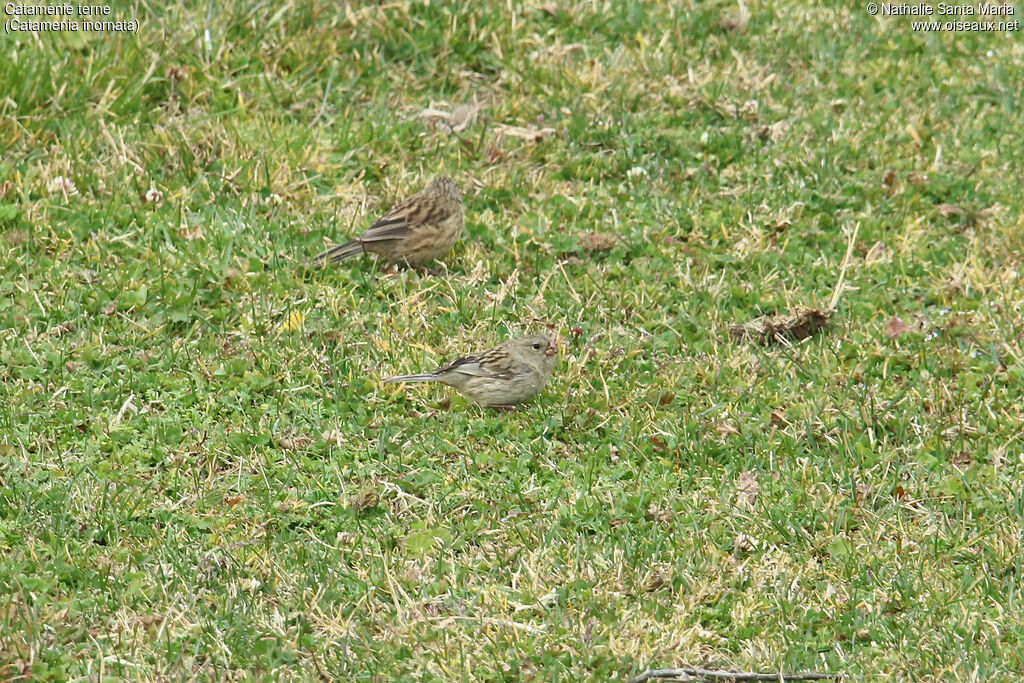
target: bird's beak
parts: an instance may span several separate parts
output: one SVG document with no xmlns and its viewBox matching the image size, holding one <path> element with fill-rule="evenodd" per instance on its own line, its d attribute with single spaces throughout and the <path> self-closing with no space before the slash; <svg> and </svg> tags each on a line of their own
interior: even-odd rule
<svg viewBox="0 0 1024 683">
<path fill-rule="evenodd" d="M 558 354 L 558 349 L 557 345 L 553 342 L 549 342 L 549 343 L 545 351 L 545 355 L 550 356 L 554 356 Z"/>
</svg>

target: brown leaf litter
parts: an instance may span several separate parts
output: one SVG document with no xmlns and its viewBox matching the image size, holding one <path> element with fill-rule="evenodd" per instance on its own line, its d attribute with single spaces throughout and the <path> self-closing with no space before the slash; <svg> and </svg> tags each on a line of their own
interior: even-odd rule
<svg viewBox="0 0 1024 683">
<path fill-rule="evenodd" d="M 827 324 L 832 314 L 832 310 L 807 307 L 798 307 L 783 314 L 773 314 L 765 315 L 745 323 L 735 324 L 730 327 L 729 334 L 735 341 L 745 341 L 749 340 L 764 344 L 776 342 L 786 339 L 800 340 L 813 335 Z"/>
<path fill-rule="evenodd" d="M 600 232 L 583 232 L 578 236 L 577 241 L 578 245 L 584 250 L 590 252 L 594 252 L 611 250 L 618 242 L 618 238 L 615 234 Z"/>
<path fill-rule="evenodd" d="M 835 310 L 836 305 L 842 292 L 845 275 L 859 228 L 859 223 L 851 233 L 848 245 L 832 297 L 828 305 L 824 307 L 796 306 L 781 314 L 767 314 L 746 322 L 732 325 L 729 329 L 729 336 L 736 341 L 753 341 L 764 345 L 791 340 L 800 340 L 812 336 L 826 326 Z"/>
</svg>

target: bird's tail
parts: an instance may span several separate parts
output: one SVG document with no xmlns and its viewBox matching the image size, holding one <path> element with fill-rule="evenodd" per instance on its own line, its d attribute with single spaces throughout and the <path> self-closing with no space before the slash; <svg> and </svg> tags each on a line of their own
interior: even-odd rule
<svg viewBox="0 0 1024 683">
<path fill-rule="evenodd" d="M 384 379 L 384 383 L 416 382 L 421 382 L 435 380 L 437 379 L 437 375 L 430 373 L 425 373 L 423 374 L 415 374 L 396 376 Z"/>
<path fill-rule="evenodd" d="M 353 240 L 348 242 L 331 247 L 313 258 L 310 263 L 314 267 L 322 267 L 329 263 L 336 263 L 342 260 L 363 252 L 363 244 L 357 240 Z"/>
</svg>

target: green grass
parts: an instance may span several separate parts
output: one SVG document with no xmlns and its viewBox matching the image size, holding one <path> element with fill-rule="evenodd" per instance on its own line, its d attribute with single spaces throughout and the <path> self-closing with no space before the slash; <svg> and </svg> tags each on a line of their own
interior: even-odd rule
<svg viewBox="0 0 1024 683">
<path fill-rule="evenodd" d="M 1024 221 L 1022 217 L 1024 58 L 1020 33 L 913 33 L 904 17 L 873 17 L 850 3 L 752 3 L 744 25 L 733 3 L 426 3 L 336 4 L 293 2 L 113 5 L 115 18 L 141 20 L 139 35 L 6 34 L 0 41 L 0 659 L 0 678 L 339 678 L 347 680 L 607 680 L 669 666 L 844 672 L 857 679 L 1008 680 L 1024 672 L 1021 545 L 1024 522 Z M 465 194 L 468 233 L 438 273 L 383 268 L 368 258 L 309 276 L 297 265 L 332 241 L 353 233 L 440 171 L 455 175 Z M 564 358 L 540 399 L 512 413 L 484 412 L 438 385 L 382 385 L 381 376 L 420 370 L 514 334 L 544 328 L 561 333 Z M 828 302 L 854 225 L 860 226 L 839 308 L 825 331 L 792 346 L 732 343 L 728 326 L 768 313 Z M 476 103 L 481 111 L 458 136 L 421 112 Z M 78 193 L 65 196 L 55 178 L 71 179 Z M 585 233 L 614 234 L 609 247 Z"/>
</svg>

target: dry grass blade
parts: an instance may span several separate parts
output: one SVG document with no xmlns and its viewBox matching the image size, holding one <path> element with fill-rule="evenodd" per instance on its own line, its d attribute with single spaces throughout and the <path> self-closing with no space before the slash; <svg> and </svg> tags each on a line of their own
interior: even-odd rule
<svg viewBox="0 0 1024 683">
<path fill-rule="evenodd" d="M 834 311 L 843 290 L 843 286 L 846 272 L 849 262 L 859 230 L 860 224 L 855 225 L 850 237 L 837 282 L 827 309 L 829 312 Z"/>
</svg>

